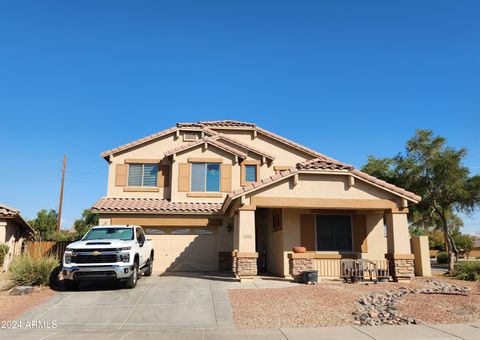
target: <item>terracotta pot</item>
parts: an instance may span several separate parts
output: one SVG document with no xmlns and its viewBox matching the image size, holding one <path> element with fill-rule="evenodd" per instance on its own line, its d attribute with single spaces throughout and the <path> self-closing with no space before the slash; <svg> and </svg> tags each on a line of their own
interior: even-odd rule
<svg viewBox="0 0 480 340">
<path fill-rule="evenodd" d="M 294 253 L 306 253 L 306 249 L 305 247 L 297 246 L 295 247 L 293 247 L 292 250 Z"/>
</svg>

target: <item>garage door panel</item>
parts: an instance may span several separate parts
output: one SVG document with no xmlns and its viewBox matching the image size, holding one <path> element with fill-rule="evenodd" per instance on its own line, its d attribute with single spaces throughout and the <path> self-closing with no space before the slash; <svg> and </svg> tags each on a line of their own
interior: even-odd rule
<svg viewBox="0 0 480 340">
<path fill-rule="evenodd" d="M 165 234 L 161 235 L 148 235 L 147 237 L 152 240 L 155 252 L 154 271 L 158 272 L 173 271 L 216 271 L 218 268 L 217 234 L 185 235 L 171 234 L 172 230 L 166 230 Z"/>
</svg>

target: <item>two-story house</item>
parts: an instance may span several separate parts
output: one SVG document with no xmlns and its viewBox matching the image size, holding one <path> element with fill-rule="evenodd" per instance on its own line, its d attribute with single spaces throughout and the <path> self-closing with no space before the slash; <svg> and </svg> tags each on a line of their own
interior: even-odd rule
<svg viewBox="0 0 480 340">
<path fill-rule="evenodd" d="M 155 253 L 154 270 L 159 271 L 208 271 L 231 270 L 240 278 L 247 278 L 264 271 L 281 276 L 289 276 L 302 269 L 321 266 L 342 258 L 361 258 L 379 261 L 391 260 L 391 274 L 396 279 L 412 275 L 413 256 L 410 249 L 407 218 L 408 206 L 421 201 L 419 196 L 366 174 L 348 165 L 250 123 L 227 120 L 177 124 L 171 128 L 102 153 L 102 157 L 108 162 L 108 194 L 93 205 L 93 211 L 100 215 L 100 224 L 135 224 L 143 226 L 149 239 L 153 240 Z M 294 246 L 305 246 L 308 252 L 303 254 L 291 254 Z"/>
</svg>

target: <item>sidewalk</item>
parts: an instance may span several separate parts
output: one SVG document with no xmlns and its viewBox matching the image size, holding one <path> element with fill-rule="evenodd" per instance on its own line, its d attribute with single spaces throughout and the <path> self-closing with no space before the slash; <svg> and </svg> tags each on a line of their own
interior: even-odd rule
<svg viewBox="0 0 480 340">
<path fill-rule="evenodd" d="M 0 330 L 0 339 L 7 339 L 24 340 L 31 339 L 87 339 L 91 340 L 102 339 L 122 340 L 126 339 L 137 340 L 149 339 L 202 340 L 221 340 L 225 339 L 244 340 L 335 340 L 358 339 L 362 340 L 373 339 L 383 340 L 426 339 L 480 339 L 480 323 L 476 324 L 454 324 L 432 325 L 390 326 L 350 327 L 299 328 L 243 330 L 234 329 L 184 330 L 167 330 L 155 331 L 133 330 L 107 330 L 103 329 L 75 330 Z"/>
</svg>

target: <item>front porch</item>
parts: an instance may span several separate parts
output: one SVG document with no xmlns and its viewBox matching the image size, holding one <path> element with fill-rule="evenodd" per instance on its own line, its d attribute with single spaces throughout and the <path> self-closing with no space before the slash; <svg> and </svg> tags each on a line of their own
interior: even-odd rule
<svg viewBox="0 0 480 340">
<path fill-rule="evenodd" d="M 414 276 L 414 257 L 411 253 L 406 212 L 402 211 L 367 209 L 363 208 L 353 209 L 327 209 L 315 208 L 301 209 L 294 207 L 262 207 L 245 205 L 239 208 L 234 215 L 234 250 L 232 254 L 233 271 L 240 280 L 250 279 L 259 273 L 267 273 L 299 281 L 302 272 L 306 270 L 318 270 L 320 279 L 344 279 L 354 265 L 361 268 L 356 269 L 357 277 L 361 271 L 366 278 L 377 279 L 381 277 L 391 277 L 394 281 L 407 280 Z M 292 253 L 292 247 L 306 247 L 307 253 Z M 360 260 L 355 264 L 348 260 Z M 350 269 L 346 269 L 347 264 Z"/>
</svg>

